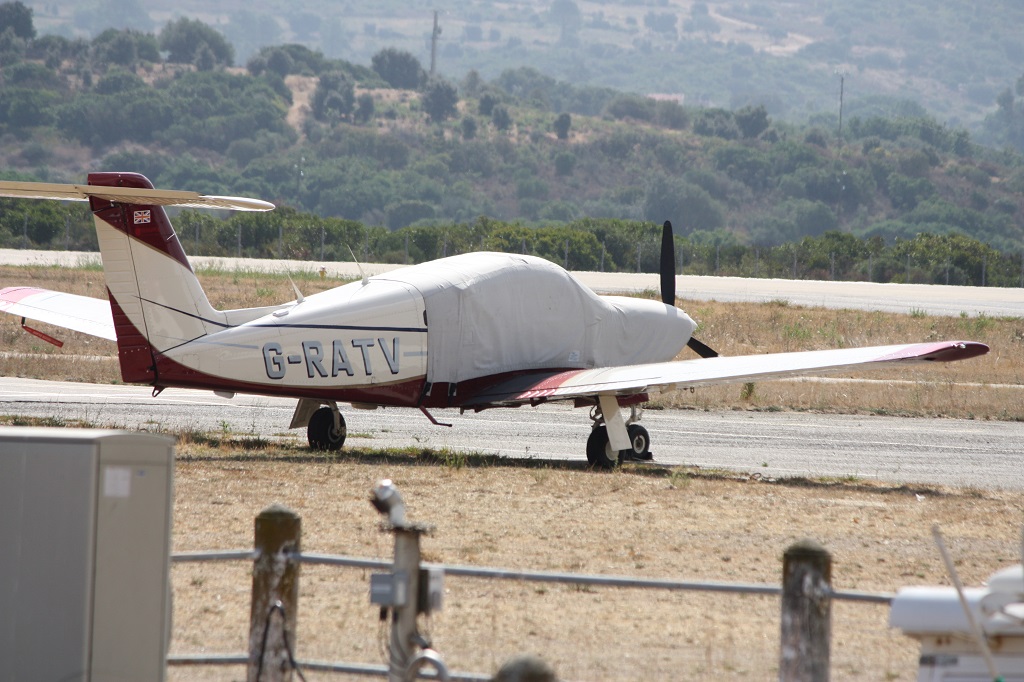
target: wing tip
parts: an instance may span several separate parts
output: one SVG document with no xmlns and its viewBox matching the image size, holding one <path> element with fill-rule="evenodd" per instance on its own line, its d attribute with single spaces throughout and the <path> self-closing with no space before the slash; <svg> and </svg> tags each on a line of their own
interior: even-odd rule
<svg viewBox="0 0 1024 682">
<path fill-rule="evenodd" d="M 901 350 L 878 359 L 878 361 L 892 361 L 907 360 L 937 362 L 954 362 L 974 358 L 988 353 L 990 349 L 987 344 L 973 341 L 946 341 L 911 345 Z"/>
</svg>

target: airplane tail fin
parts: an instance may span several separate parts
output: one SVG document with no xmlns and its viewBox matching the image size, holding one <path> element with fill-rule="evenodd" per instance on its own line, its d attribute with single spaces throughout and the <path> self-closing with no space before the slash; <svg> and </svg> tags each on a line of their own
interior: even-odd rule
<svg viewBox="0 0 1024 682">
<path fill-rule="evenodd" d="M 87 185 L 0 181 L 0 197 L 89 201 L 97 231 L 117 340 L 122 376 L 125 382 L 157 384 L 156 355 L 227 326 L 227 315 L 213 309 L 191 267 L 164 209 L 169 206 L 258 211 L 273 210 L 273 204 L 250 198 L 201 195 L 194 192 L 155 189 L 147 178 L 137 173 L 98 172 L 89 174 Z"/>
<path fill-rule="evenodd" d="M 215 327 L 217 316 L 190 265 L 163 207 L 149 203 L 144 198 L 128 203 L 90 195 L 89 200 L 96 227 L 116 333 L 122 377 L 125 382 L 152 383 L 156 380 L 154 351 L 160 352 L 207 334 Z M 142 175 L 127 173 L 90 173 L 87 180 L 90 186 L 152 189 L 152 183 Z"/>
</svg>

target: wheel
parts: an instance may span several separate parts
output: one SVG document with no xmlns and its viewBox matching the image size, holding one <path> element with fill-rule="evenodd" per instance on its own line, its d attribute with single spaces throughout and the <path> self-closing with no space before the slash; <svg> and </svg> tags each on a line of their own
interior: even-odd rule
<svg viewBox="0 0 1024 682">
<path fill-rule="evenodd" d="M 635 460 L 642 460 L 647 461 L 653 459 L 650 449 L 650 437 L 648 431 L 641 424 L 634 423 L 627 426 L 627 432 L 632 445 L 632 452 L 628 454 Z"/>
<path fill-rule="evenodd" d="M 307 428 L 307 436 L 310 449 L 324 451 L 333 451 L 341 449 L 347 434 L 347 427 L 343 416 L 339 414 L 339 429 L 334 428 L 334 415 L 331 407 L 321 407 L 311 416 Z"/>
<path fill-rule="evenodd" d="M 619 462 L 619 453 L 611 448 L 607 431 L 605 426 L 594 427 L 587 441 L 586 450 L 588 462 L 593 466 L 603 469 L 610 469 L 615 467 Z"/>
</svg>

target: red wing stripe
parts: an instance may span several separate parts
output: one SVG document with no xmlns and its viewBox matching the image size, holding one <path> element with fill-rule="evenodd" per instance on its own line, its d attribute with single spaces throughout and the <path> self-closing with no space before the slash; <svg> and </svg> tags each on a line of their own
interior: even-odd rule
<svg viewBox="0 0 1024 682">
<path fill-rule="evenodd" d="M 19 303 L 24 299 L 33 295 L 43 293 L 49 293 L 45 290 L 32 287 L 8 287 L 0 290 L 0 309 L 5 309 L 11 305 Z"/>
<path fill-rule="evenodd" d="M 881 362 L 913 359 L 943 362 L 955 361 L 967 359 L 982 355 L 988 352 L 988 346 L 977 342 L 963 341 L 953 341 L 949 342 L 939 342 L 928 344 L 919 344 L 908 347 L 898 352 L 879 357 L 876 361 Z"/>
</svg>

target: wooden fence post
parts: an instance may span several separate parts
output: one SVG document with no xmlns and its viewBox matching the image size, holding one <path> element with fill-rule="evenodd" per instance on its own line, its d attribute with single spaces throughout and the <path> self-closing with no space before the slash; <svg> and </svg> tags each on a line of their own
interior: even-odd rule
<svg viewBox="0 0 1024 682">
<path fill-rule="evenodd" d="M 300 551 L 301 529 L 301 518 L 294 512 L 280 505 L 272 505 L 261 512 L 255 519 L 255 553 L 253 574 L 247 682 L 289 682 L 292 678 L 287 644 L 295 644 L 299 580 L 299 563 L 293 556 Z"/>
<path fill-rule="evenodd" d="M 784 553 L 782 588 L 779 682 L 828 682 L 830 673 L 831 573 L 831 555 L 814 541 L 806 540 L 792 545 Z"/>
</svg>

